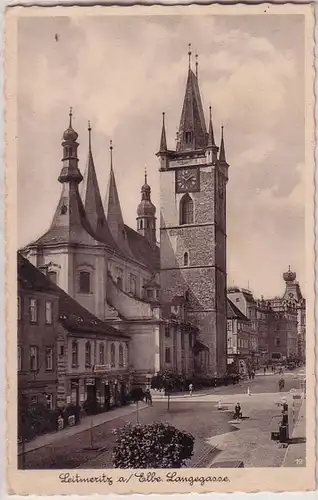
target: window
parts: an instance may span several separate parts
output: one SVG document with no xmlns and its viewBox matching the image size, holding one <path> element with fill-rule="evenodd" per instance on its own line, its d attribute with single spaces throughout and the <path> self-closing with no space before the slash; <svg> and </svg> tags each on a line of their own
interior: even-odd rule
<svg viewBox="0 0 318 500">
<path fill-rule="evenodd" d="M 120 343 L 119 348 L 119 366 L 122 367 L 124 366 L 124 354 L 123 347 Z"/>
<path fill-rule="evenodd" d="M 185 342 L 184 335 L 185 334 L 181 333 L 181 349 L 184 349 L 185 347 Z"/>
<path fill-rule="evenodd" d="M 64 356 L 64 347 L 62 344 L 60 347 L 60 354 L 58 355 L 63 356 Z"/>
<path fill-rule="evenodd" d="M 130 287 L 130 293 L 133 293 L 131 294 L 136 295 L 137 283 L 137 277 L 135 275 L 131 274 L 130 275 L 130 281 L 129 279 Z"/>
<path fill-rule="evenodd" d="M 21 302 L 21 298 L 22 297 L 18 296 L 17 301 L 17 314 L 18 320 L 21 320 L 22 319 Z"/>
<path fill-rule="evenodd" d="M 103 343 L 100 343 L 99 346 L 99 363 L 100 365 L 104 365 L 105 363 L 105 347 Z"/>
<path fill-rule="evenodd" d="M 147 297 L 149 298 L 153 298 L 153 290 L 149 289 L 147 289 Z"/>
<path fill-rule="evenodd" d="M 117 284 L 118 288 L 122 290 L 123 288 L 123 281 L 122 277 L 118 276 L 117 279 Z"/>
<path fill-rule="evenodd" d="M 79 274 L 79 289 L 80 293 L 90 293 L 90 273 L 86 271 L 81 271 Z"/>
<path fill-rule="evenodd" d="M 46 400 L 47 408 L 52 409 L 53 409 L 53 395 L 51 394 L 46 394 Z"/>
<path fill-rule="evenodd" d="M 77 367 L 78 365 L 78 343 L 75 341 L 73 341 L 72 344 L 72 367 Z"/>
<path fill-rule="evenodd" d="M 37 304 L 37 300 L 32 298 L 31 297 L 29 304 L 29 305 L 30 323 L 36 323 L 38 318 Z"/>
<path fill-rule="evenodd" d="M 184 260 L 183 258 L 184 262 L 184 266 L 188 266 L 189 262 L 189 259 L 188 252 L 185 252 L 184 255 Z"/>
<path fill-rule="evenodd" d="M 45 320 L 46 324 L 51 325 L 53 321 L 53 306 L 52 301 L 46 301 L 45 304 Z"/>
<path fill-rule="evenodd" d="M 170 348 L 166 347 L 165 350 L 165 363 L 170 363 L 171 361 L 171 352 Z"/>
<path fill-rule="evenodd" d="M 111 359 L 111 367 L 115 367 L 115 346 L 113 342 L 111 345 L 110 355 Z"/>
<path fill-rule="evenodd" d="M 170 330 L 169 325 L 165 325 L 165 337 L 168 338 L 170 337 Z"/>
<path fill-rule="evenodd" d="M 180 223 L 181 225 L 186 224 L 192 224 L 194 220 L 193 213 L 193 202 L 191 198 L 187 192 L 182 198 L 180 202 Z"/>
<path fill-rule="evenodd" d="M 22 347 L 20 346 L 18 346 L 18 371 L 21 371 L 22 369 Z"/>
<path fill-rule="evenodd" d="M 184 296 L 185 299 L 188 303 L 190 296 L 189 295 L 189 291 L 187 291 L 189 290 L 185 291 Z"/>
<path fill-rule="evenodd" d="M 143 221 L 141 218 L 139 221 L 139 229 L 143 229 Z"/>
<path fill-rule="evenodd" d="M 236 298 L 236 303 L 239 303 L 240 302 L 240 298 Z"/>
<path fill-rule="evenodd" d="M 85 365 L 86 367 L 90 367 L 91 365 L 91 344 L 88 340 L 85 345 Z"/>
<path fill-rule="evenodd" d="M 275 340 L 275 346 L 278 346 L 276 347 L 280 346 L 280 340 L 281 339 L 277 338 Z"/>
<path fill-rule="evenodd" d="M 36 371 L 38 367 L 38 349 L 36 346 L 32 346 L 31 348 L 30 346 L 30 370 L 32 371 Z"/>
<path fill-rule="evenodd" d="M 51 348 L 46 348 L 45 354 L 45 358 L 46 370 L 53 370 L 53 349 Z"/>
<path fill-rule="evenodd" d="M 232 331 L 232 322 L 233 321 L 229 320 L 227 322 L 227 329 L 228 331 Z"/>
<path fill-rule="evenodd" d="M 49 279 L 55 284 L 57 284 L 57 272 L 53 271 L 49 271 L 48 274 Z"/>
</svg>

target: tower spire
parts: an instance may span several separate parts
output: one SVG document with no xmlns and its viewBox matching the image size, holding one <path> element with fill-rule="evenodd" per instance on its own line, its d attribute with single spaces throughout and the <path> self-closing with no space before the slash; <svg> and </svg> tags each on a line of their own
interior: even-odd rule
<svg viewBox="0 0 318 500">
<path fill-rule="evenodd" d="M 196 61 L 195 63 L 196 69 L 196 76 L 198 79 L 198 54 L 196 53 L 195 57 Z"/>
<path fill-rule="evenodd" d="M 90 121 L 89 119 L 88 123 L 88 127 L 89 143 L 89 151 L 91 151 L 91 129 L 92 131 Z"/>
<path fill-rule="evenodd" d="M 221 129 L 221 139 L 220 150 L 219 161 L 223 163 L 226 163 L 225 144 L 224 146 L 224 127 L 222 124 Z"/>
<path fill-rule="evenodd" d="M 155 205 L 151 202 L 151 188 L 147 182 L 147 171 L 145 167 L 144 178 L 144 184 L 141 189 L 141 201 L 137 208 L 137 229 L 138 233 L 145 237 L 151 245 L 156 245 L 156 209 Z"/>
<path fill-rule="evenodd" d="M 208 141 L 208 146 L 215 146 L 215 142 L 214 135 L 212 119 L 212 108 L 210 104 L 209 109 L 209 124 Z"/>
<path fill-rule="evenodd" d="M 162 115 L 162 128 L 160 144 L 160 148 L 159 152 L 166 152 L 167 150 L 166 129 L 165 131 L 165 112 L 163 112 Z"/>
</svg>

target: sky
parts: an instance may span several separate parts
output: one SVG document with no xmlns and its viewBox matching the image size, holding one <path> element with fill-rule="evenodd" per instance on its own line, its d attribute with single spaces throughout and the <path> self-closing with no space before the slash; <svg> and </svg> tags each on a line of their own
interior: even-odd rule
<svg viewBox="0 0 318 500">
<path fill-rule="evenodd" d="M 61 136 L 68 125 L 69 106 L 73 107 L 73 125 L 79 136 L 79 168 L 84 173 L 88 150 L 87 121 L 91 121 L 93 154 L 102 197 L 105 196 L 110 166 L 108 141 L 113 140 L 114 169 L 125 223 L 136 229 L 136 214 L 145 167 L 159 219 L 159 164 L 155 154 L 159 148 L 162 114 L 165 110 L 168 147 L 173 150 L 183 102 L 188 64 L 188 43 L 192 42 L 192 51 L 198 53 L 200 87 L 206 118 L 211 104 L 216 141 L 220 139 L 220 128 L 223 122 L 227 159 L 230 165 L 227 192 L 228 286 L 249 287 L 258 296 L 270 297 L 283 294 L 284 288 L 282 274 L 290 265 L 304 289 L 305 271 L 305 216 L 304 67 L 304 18 L 300 15 L 206 16 L 128 16 L 20 18 L 18 30 L 18 243 L 20 248 L 40 236 L 49 228 L 61 191 L 61 186 L 57 180 L 62 164 Z"/>
</svg>

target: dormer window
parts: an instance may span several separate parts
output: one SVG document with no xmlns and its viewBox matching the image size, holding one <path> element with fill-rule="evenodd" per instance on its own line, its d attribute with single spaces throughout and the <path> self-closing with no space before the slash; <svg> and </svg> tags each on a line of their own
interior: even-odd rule
<svg viewBox="0 0 318 500">
<path fill-rule="evenodd" d="M 191 144 L 192 142 L 192 132 L 186 132 L 185 135 L 185 141 L 187 144 Z"/>
</svg>

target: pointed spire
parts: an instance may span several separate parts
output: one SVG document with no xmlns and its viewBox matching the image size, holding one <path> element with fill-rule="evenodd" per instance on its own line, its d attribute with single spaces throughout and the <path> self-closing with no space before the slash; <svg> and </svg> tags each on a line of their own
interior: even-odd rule
<svg viewBox="0 0 318 500">
<path fill-rule="evenodd" d="M 212 108 L 210 104 L 209 109 L 209 124 L 208 141 L 208 146 L 215 146 L 214 131 L 213 132 L 212 115 Z"/>
<path fill-rule="evenodd" d="M 114 243 L 106 219 L 104 211 L 100 192 L 94 162 L 92 151 L 92 139 L 91 141 L 92 131 L 90 121 L 88 121 L 88 156 L 81 193 L 81 196 L 87 219 L 89 223 L 99 240 L 103 241 L 114 248 Z"/>
<path fill-rule="evenodd" d="M 221 139 L 220 150 L 219 161 L 225 163 L 226 163 L 225 147 L 224 144 L 224 127 L 222 124 L 221 129 Z"/>
<path fill-rule="evenodd" d="M 193 72 L 191 68 L 189 68 L 183 105 L 180 122 L 177 149 L 178 152 L 182 151 L 199 149 L 203 149 L 206 147 L 207 137 L 207 132 L 198 82 L 196 75 Z"/>
<path fill-rule="evenodd" d="M 160 148 L 159 152 L 166 152 L 167 150 L 166 129 L 165 131 L 165 112 L 163 112 L 162 115 L 162 128 L 160 144 Z"/>
<path fill-rule="evenodd" d="M 195 55 L 196 63 L 195 61 L 196 71 L 196 76 L 198 79 L 198 54 Z"/>
<path fill-rule="evenodd" d="M 120 202 L 116 183 L 113 165 L 113 144 L 111 139 L 110 142 L 110 171 L 107 189 L 104 204 L 104 210 L 109 229 L 115 242 L 122 251 L 125 251 L 131 255 L 131 252 L 129 248 Z"/>
</svg>

